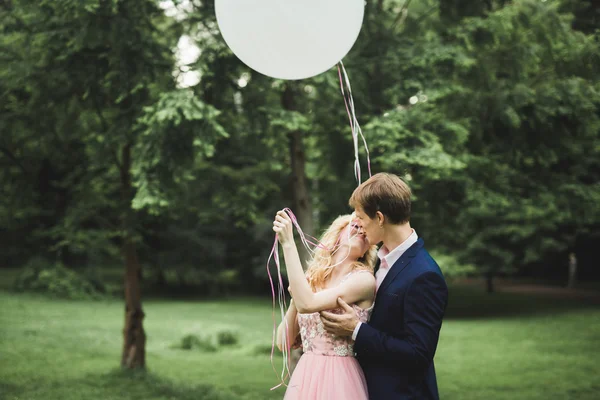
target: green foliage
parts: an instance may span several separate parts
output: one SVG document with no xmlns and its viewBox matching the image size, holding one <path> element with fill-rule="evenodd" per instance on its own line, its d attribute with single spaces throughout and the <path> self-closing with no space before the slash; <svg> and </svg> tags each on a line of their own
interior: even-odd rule
<svg viewBox="0 0 600 400">
<path fill-rule="evenodd" d="M 530 263 L 573 247 L 577 238 L 599 222 L 598 208 L 592 205 L 600 200 L 599 149 L 597 143 L 600 136 L 599 47 L 593 39 L 571 29 L 569 16 L 558 14 L 556 6 L 530 1 L 499 9 L 482 18 L 468 18 L 457 27 L 454 34 L 475 61 L 462 78 L 466 88 L 453 99 L 462 108 L 452 110 L 452 114 L 466 117 L 467 113 L 479 117 L 471 120 L 471 132 L 467 146 L 468 152 L 464 202 L 456 218 L 465 228 L 457 237 L 467 245 L 465 254 L 472 260 L 493 269 L 503 268 Z"/>
<path fill-rule="evenodd" d="M 236 331 L 228 330 L 221 330 L 213 334 L 198 335 L 194 334 L 188 334 L 183 337 L 180 342 L 171 347 L 186 350 L 197 350 L 201 352 L 215 352 L 219 351 L 219 348 L 223 346 L 227 347 L 237 345 L 239 342 L 239 335 Z"/>
<path fill-rule="evenodd" d="M 254 347 L 252 353 L 255 355 L 270 355 L 273 351 L 276 355 L 277 349 L 274 349 L 272 344 L 259 344 Z"/>
<path fill-rule="evenodd" d="M 455 279 L 467 276 L 472 276 L 477 274 L 478 270 L 476 266 L 471 264 L 467 264 L 459 261 L 456 256 L 440 253 L 432 250 L 431 255 L 440 267 L 447 281 L 451 281 Z"/>
<path fill-rule="evenodd" d="M 229 330 L 222 330 L 218 332 L 217 333 L 217 343 L 221 346 L 230 346 L 238 344 L 239 340 L 239 335 L 237 332 Z"/>
<path fill-rule="evenodd" d="M 14 289 L 20 292 L 32 292 L 45 294 L 54 297 L 76 300 L 100 299 L 102 295 L 98 288 L 89 280 L 77 273 L 59 264 L 51 264 L 42 259 L 35 258 L 26 265 L 15 280 Z"/>
<path fill-rule="evenodd" d="M 289 134 L 302 133 L 315 227 L 319 231 L 336 216 L 347 211 L 347 199 L 356 185 L 353 173 L 353 144 L 335 69 L 301 82 L 276 81 L 250 70 L 233 55 L 218 32 L 213 2 L 175 2 L 177 17 L 167 17 L 155 1 L 126 2 L 89 0 L 82 2 L 63 0 L 54 2 L 18 1 L 0 9 L 0 189 L 0 237 L 5 246 L 2 264 L 19 266 L 34 253 L 72 265 L 114 264 L 120 256 L 119 242 L 126 234 L 136 240 L 141 261 L 171 285 L 194 285 L 209 294 L 265 290 L 265 263 L 274 238 L 269 224 L 276 211 L 293 203 Z M 387 1 L 367 3 L 361 36 L 344 61 L 350 77 L 358 117 L 369 145 L 373 172 L 392 171 L 408 180 L 415 194 L 412 222 L 429 247 L 456 266 L 474 265 L 481 271 L 515 271 L 526 265 L 550 260 L 598 234 L 600 193 L 600 52 L 595 25 L 598 9 L 592 1 L 492 1 L 476 4 L 457 0 Z M 184 33 L 200 47 L 202 55 L 188 65 L 179 65 L 173 50 Z M 200 83 L 188 88 L 176 87 L 182 73 L 198 72 Z M 359 150 L 366 172 L 365 151 Z"/>
<path fill-rule="evenodd" d="M 194 349 L 203 352 L 215 352 L 219 349 L 213 344 L 213 339 L 209 336 L 201 336 L 189 334 L 182 338 L 180 344 L 174 347 L 186 350 L 190 350 Z"/>
<path fill-rule="evenodd" d="M 178 186 L 194 179 L 194 160 L 198 157 L 210 157 L 214 154 L 216 140 L 229 136 L 216 120 L 220 112 L 213 107 L 201 101 L 190 90 L 180 89 L 175 91 L 161 94 L 155 104 L 144 109 L 144 113 L 138 120 L 142 133 L 135 151 L 137 155 L 134 173 L 137 179 L 138 190 L 132 204 L 134 209 L 148 208 L 157 213 L 170 204 L 169 199 L 163 192 L 170 190 L 176 190 Z"/>
</svg>

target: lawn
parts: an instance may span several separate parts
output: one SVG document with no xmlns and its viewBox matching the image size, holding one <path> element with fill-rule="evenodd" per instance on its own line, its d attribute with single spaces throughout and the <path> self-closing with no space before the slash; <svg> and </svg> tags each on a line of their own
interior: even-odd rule
<svg viewBox="0 0 600 400">
<path fill-rule="evenodd" d="M 150 300 L 145 302 L 148 374 L 127 374 L 119 371 L 123 305 L 119 300 L 97 301 L 78 301 L 50 300 L 40 296 L 16 294 L 0 290 L 0 399 L 13 400 L 142 399 L 146 400 L 279 399 L 283 397 L 283 389 L 268 390 L 278 382 L 267 353 L 271 346 L 272 312 L 270 300 L 250 299 L 199 301 Z M 492 399 L 600 399 L 600 364 L 598 360 L 600 337 L 600 309 L 595 305 L 528 295 L 499 293 L 489 296 L 475 288 L 455 287 L 451 289 L 451 306 L 444 324 L 436 360 L 441 399 L 469 400 Z M 173 348 L 186 334 L 213 335 L 220 331 L 239 332 L 239 345 L 224 347 L 214 353 Z M 276 357 L 276 367 L 281 368 L 281 357 Z"/>
</svg>

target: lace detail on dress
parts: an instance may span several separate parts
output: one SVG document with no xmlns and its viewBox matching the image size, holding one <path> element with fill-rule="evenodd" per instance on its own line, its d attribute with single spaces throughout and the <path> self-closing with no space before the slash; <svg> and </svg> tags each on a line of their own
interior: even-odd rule
<svg viewBox="0 0 600 400">
<path fill-rule="evenodd" d="M 306 314 L 298 313 L 298 323 L 300 327 L 300 333 L 302 341 L 302 348 L 305 353 L 312 353 L 322 355 L 349 357 L 354 357 L 353 340 L 349 337 L 340 337 L 330 334 L 326 331 L 320 318 L 320 314 L 317 312 Z M 357 313 L 359 320 L 364 323 L 368 321 L 374 306 L 374 304 L 367 309 L 363 309 L 354 304 L 352 307 Z M 340 283 L 346 280 L 352 273 L 369 272 L 371 271 L 355 271 L 345 276 Z M 330 311 L 334 313 L 342 313 L 341 307 Z"/>
<path fill-rule="evenodd" d="M 307 314 L 298 313 L 298 320 L 302 342 L 302 348 L 305 353 L 314 353 L 322 355 L 354 356 L 353 341 L 350 337 L 340 337 L 332 335 L 326 331 L 320 318 L 320 314 L 318 312 Z M 353 306 L 361 322 L 367 322 L 373 307 L 369 307 L 369 309 L 362 309 L 355 305 Z M 341 309 L 330 310 L 335 313 L 341 313 Z"/>
<path fill-rule="evenodd" d="M 334 347 L 334 351 L 336 355 L 341 356 L 353 356 L 353 344 L 346 343 L 339 346 Z"/>
</svg>

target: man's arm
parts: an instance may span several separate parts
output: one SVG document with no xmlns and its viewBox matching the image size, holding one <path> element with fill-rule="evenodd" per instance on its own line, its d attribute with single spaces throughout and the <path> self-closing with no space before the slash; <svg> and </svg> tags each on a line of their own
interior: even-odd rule
<svg viewBox="0 0 600 400">
<path fill-rule="evenodd" d="M 404 315 L 405 334 L 401 338 L 379 331 L 367 324 L 363 323 L 358 330 L 354 350 L 360 357 L 369 358 L 374 358 L 410 369 L 417 369 L 426 368 L 433 360 L 437 345 L 443 316 L 447 302 L 448 290 L 443 278 L 434 272 L 428 272 L 416 278 L 406 293 Z"/>
</svg>

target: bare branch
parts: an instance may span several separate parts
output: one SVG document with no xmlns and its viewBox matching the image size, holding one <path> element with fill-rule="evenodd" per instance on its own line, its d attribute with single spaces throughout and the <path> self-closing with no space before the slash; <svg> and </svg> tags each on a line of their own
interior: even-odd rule
<svg viewBox="0 0 600 400">
<path fill-rule="evenodd" d="M 391 30 L 395 30 L 398 25 L 403 25 L 408 15 L 408 8 L 412 0 L 405 0 L 405 1 L 400 10 L 393 24 L 392 25 Z"/>
</svg>

